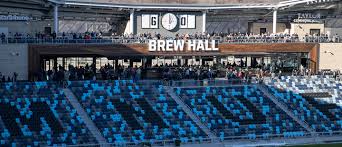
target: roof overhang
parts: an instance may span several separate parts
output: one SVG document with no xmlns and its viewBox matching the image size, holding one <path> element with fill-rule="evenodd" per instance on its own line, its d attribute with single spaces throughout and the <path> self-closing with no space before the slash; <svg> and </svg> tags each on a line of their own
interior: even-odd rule
<svg viewBox="0 0 342 147">
<path fill-rule="evenodd" d="M 113 3 L 109 3 L 91 2 L 87 1 L 71 0 L 49 0 L 50 2 L 62 5 L 88 6 L 93 7 L 101 7 L 114 8 L 135 9 L 166 9 L 171 10 L 169 9 L 180 10 L 214 10 L 235 9 L 272 9 L 284 7 L 295 6 L 293 5 L 303 4 L 316 1 L 317 0 L 289 0 L 278 3 L 251 3 L 229 4 L 218 4 L 214 5 L 210 4 L 207 5 L 203 4 L 129 4 L 121 3 L 123 4 Z"/>
</svg>

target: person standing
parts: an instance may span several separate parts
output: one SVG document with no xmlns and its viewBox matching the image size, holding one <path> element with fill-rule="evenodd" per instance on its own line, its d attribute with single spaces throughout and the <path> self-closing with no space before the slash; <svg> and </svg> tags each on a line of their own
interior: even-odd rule
<svg viewBox="0 0 342 147">
<path fill-rule="evenodd" d="M 139 67 L 136 71 L 136 79 L 137 81 L 141 79 L 141 67 Z"/>
<path fill-rule="evenodd" d="M 18 73 L 14 72 L 13 75 L 13 82 L 16 82 L 17 81 Z"/>
</svg>

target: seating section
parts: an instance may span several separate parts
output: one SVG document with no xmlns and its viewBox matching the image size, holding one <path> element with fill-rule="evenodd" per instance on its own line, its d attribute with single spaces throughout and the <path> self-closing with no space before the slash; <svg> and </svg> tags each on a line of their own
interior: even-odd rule
<svg viewBox="0 0 342 147">
<path fill-rule="evenodd" d="M 16 84 L 10 83 L 5 83 L 1 84 L 0 91 L 0 133 L 1 131 L 0 140 L 1 146 L 53 146 L 57 145 L 61 146 L 68 145 L 76 145 L 96 143 L 95 139 L 89 132 L 85 126 L 83 120 L 77 115 L 75 110 L 66 99 L 63 90 L 59 89 L 53 84 L 49 84 L 45 82 L 37 82 L 35 83 L 20 83 Z"/>
<path fill-rule="evenodd" d="M 336 80 L 335 79 L 328 76 L 321 77 L 321 76 L 300 77 L 292 76 L 284 76 L 280 78 L 282 79 L 276 80 L 267 80 L 268 85 L 273 85 L 277 87 L 277 88 L 288 89 L 296 93 L 329 93 L 329 99 L 323 99 L 326 100 L 330 100 L 327 102 L 331 103 L 335 103 L 339 105 L 342 105 L 342 84 L 340 81 Z"/>
<path fill-rule="evenodd" d="M 94 122 L 108 142 L 118 145 L 147 143 L 156 144 L 162 141 L 167 140 L 171 141 L 180 140 L 182 143 L 200 141 L 207 137 L 204 133 L 183 111 L 181 107 L 177 105 L 175 101 L 168 95 L 163 87 L 159 82 L 151 83 L 136 83 L 130 80 L 126 81 L 107 81 L 97 82 L 93 81 L 75 82 L 70 82 L 69 86 L 72 90 L 90 117 Z"/>
<path fill-rule="evenodd" d="M 183 110 L 169 94 L 160 81 L 145 81 L 135 82 L 131 80 L 118 80 L 116 81 L 79 81 L 69 82 L 68 85 L 85 111 L 108 143 L 117 146 L 126 146 L 142 144 L 162 145 L 178 141 L 185 143 L 203 142 L 208 140 L 208 136 L 200 128 Z M 288 138 L 296 138 L 311 135 L 306 130 L 289 116 L 280 108 L 269 98 L 255 85 L 237 85 L 220 81 L 198 82 L 192 81 L 173 85 L 182 87 L 172 89 L 208 129 L 217 136 L 220 140 L 245 139 L 253 140 L 257 139 Z M 15 84 L 11 83 L 0 83 L 0 146 L 70 146 L 74 145 L 85 146 L 93 145 L 98 143 L 85 124 L 84 120 L 77 114 L 65 95 L 63 90 L 53 83 L 41 82 L 20 82 Z M 281 79 L 264 79 L 269 91 L 278 101 L 282 103 L 297 117 L 320 135 L 341 135 L 342 129 L 342 83 L 328 77 L 320 77 L 314 76 L 309 78 L 297 77 L 281 77 Z"/>
<path fill-rule="evenodd" d="M 297 124 L 270 100 L 255 86 L 234 86 L 232 87 L 210 87 L 188 88 L 176 88 L 175 91 L 181 98 L 185 102 L 207 127 L 213 131 L 221 140 L 232 139 L 253 139 L 262 138 L 264 139 L 274 137 L 299 137 L 307 134 L 302 127 Z"/>
<path fill-rule="evenodd" d="M 281 77 L 281 79 L 273 80 L 266 80 L 265 82 L 274 95 L 281 101 L 285 103 L 293 113 L 308 124 L 314 130 L 320 134 L 324 135 L 339 134 L 340 131 L 342 131 L 342 107 L 341 94 L 342 84 L 334 79 L 327 77 L 321 77 L 313 76 L 309 78 L 299 77 L 291 77 Z"/>
</svg>

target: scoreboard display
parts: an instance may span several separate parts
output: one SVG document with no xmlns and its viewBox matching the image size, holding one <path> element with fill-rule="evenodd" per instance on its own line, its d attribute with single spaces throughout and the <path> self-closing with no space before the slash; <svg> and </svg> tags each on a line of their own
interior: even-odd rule
<svg viewBox="0 0 342 147">
<path fill-rule="evenodd" d="M 179 27 L 180 28 L 194 29 L 196 25 L 196 19 L 195 15 L 180 15 L 179 18 L 180 21 L 178 22 L 180 22 Z"/>
<path fill-rule="evenodd" d="M 142 14 L 142 18 L 141 27 L 144 29 L 155 29 L 159 28 L 159 15 L 155 14 Z"/>
<path fill-rule="evenodd" d="M 159 25 L 163 26 L 166 30 L 172 30 L 176 28 L 177 27 L 180 29 L 195 29 L 196 27 L 196 15 L 186 14 L 184 14 L 176 15 L 172 13 L 167 13 L 165 14 L 142 14 L 141 17 L 141 28 L 144 29 L 156 29 L 160 28 Z"/>
</svg>

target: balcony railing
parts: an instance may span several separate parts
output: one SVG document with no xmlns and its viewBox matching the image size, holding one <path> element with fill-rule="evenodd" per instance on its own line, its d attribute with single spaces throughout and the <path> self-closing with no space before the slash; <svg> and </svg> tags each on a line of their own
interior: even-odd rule
<svg viewBox="0 0 342 147">
<path fill-rule="evenodd" d="M 4 38 L 0 39 L 0 44 L 14 44 L 18 43 L 39 44 L 147 44 L 149 39 L 144 38 L 132 39 L 105 38 L 99 39 L 65 39 L 61 38 L 55 39 L 50 38 L 46 39 L 30 38 Z M 322 37 L 308 37 L 301 40 L 298 38 L 271 37 L 260 38 L 256 37 L 228 37 L 220 38 L 222 37 L 217 37 L 215 38 L 211 38 L 208 40 L 214 40 L 212 39 L 219 41 L 220 43 L 233 44 L 237 44 L 260 43 L 341 43 L 342 39 L 338 38 L 330 39 L 332 38 Z M 206 39 L 201 39 L 204 40 Z"/>
</svg>

